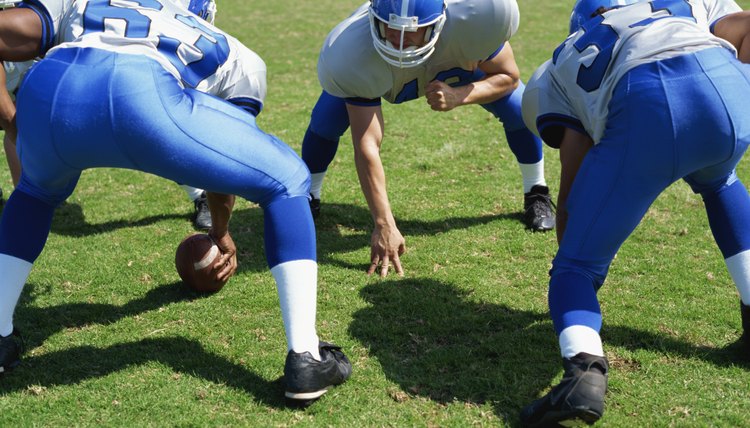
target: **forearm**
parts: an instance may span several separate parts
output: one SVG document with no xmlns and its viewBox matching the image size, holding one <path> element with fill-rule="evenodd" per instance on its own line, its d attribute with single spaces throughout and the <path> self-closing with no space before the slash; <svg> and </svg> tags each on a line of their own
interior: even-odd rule
<svg viewBox="0 0 750 428">
<path fill-rule="evenodd" d="M 17 186 L 20 179 L 21 169 L 20 162 L 17 155 L 15 141 L 15 136 L 12 136 L 7 130 L 4 136 L 4 148 L 8 165 L 11 175 L 14 186 Z"/>
<path fill-rule="evenodd" d="M 579 169 L 585 158 L 588 152 L 593 146 L 593 142 L 589 136 L 569 128 L 565 128 L 560 147 L 560 160 L 561 166 L 559 192 L 557 202 L 556 226 L 558 245 L 564 236 L 568 217 L 567 201 Z"/>
<path fill-rule="evenodd" d="M 235 201 L 235 196 L 211 192 L 207 192 L 207 198 L 209 206 L 211 212 L 212 224 L 211 232 L 217 237 L 220 237 L 228 233 L 229 222 Z"/>
<path fill-rule="evenodd" d="M 483 79 L 470 84 L 454 88 L 458 95 L 460 101 L 460 105 L 479 104 L 487 104 L 502 98 L 513 92 L 519 86 L 519 78 L 505 74 L 497 74 L 488 76 Z"/>
<path fill-rule="evenodd" d="M 384 168 L 380 159 L 378 145 L 373 145 L 362 148 L 355 149 L 355 164 L 361 188 L 366 199 L 374 224 L 378 226 L 394 225 L 395 221 L 391 210 L 386 188 L 386 181 Z"/>
</svg>

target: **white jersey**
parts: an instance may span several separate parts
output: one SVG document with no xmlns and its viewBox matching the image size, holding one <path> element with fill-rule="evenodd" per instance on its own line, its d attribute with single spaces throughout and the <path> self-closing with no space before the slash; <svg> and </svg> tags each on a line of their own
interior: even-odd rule
<svg viewBox="0 0 750 428">
<path fill-rule="evenodd" d="M 15 94 L 21 83 L 25 74 L 28 70 L 35 62 L 35 60 L 29 60 L 31 61 L 19 62 L 3 62 L 3 66 L 6 74 L 6 91 L 10 94 L 11 98 L 15 99 Z"/>
<path fill-rule="evenodd" d="M 636 66 L 714 47 L 723 47 L 734 51 L 734 47 L 728 42 L 711 34 L 710 27 L 721 18 L 742 9 L 732 0 L 656 0 L 638 3 L 609 11 L 589 21 L 584 28 L 569 36 L 561 46 L 556 49 L 552 59 L 540 66 L 530 79 L 525 90 L 523 101 L 524 120 L 528 128 L 544 139 L 545 126 L 567 126 L 583 130 L 598 144 L 606 125 L 609 104 L 614 88 L 622 76 Z M 558 137 L 548 133 L 544 142 L 555 147 L 559 145 Z"/>
<path fill-rule="evenodd" d="M 337 97 L 375 99 L 381 97 L 392 103 L 398 103 L 424 96 L 424 85 L 437 78 L 451 84 L 459 83 L 477 69 L 479 62 L 488 59 L 504 45 L 517 30 L 519 21 L 519 12 L 516 0 L 447 0 L 446 21 L 433 53 L 423 65 L 407 68 L 400 68 L 389 64 L 382 59 L 373 45 L 368 14 L 369 2 L 363 5 L 348 18 L 335 27 L 325 40 L 318 61 L 318 78 L 324 90 Z"/>
<path fill-rule="evenodd" d="M 121 53 L 147 56 L 157 61 L 180 81 L 183 86 L 199 90 L 248 108 L 260 110 L 266 94 L 266 66 L 260 57 L 233 37 L 193 14 L 172 0 L 141 0 L 137 2 L 125 0 L 28 0 L 20 6 L 35 9 L 42 16 L 44 30 L 43 49 L 48 55 L 58 49 L 71 48 L 95 48 Z"/>
</svg>

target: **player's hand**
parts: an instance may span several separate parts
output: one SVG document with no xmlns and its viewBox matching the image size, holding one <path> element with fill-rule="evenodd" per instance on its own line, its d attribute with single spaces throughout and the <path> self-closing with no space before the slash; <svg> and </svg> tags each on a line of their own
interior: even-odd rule
<svg viewBox="0 0 750 428">
<path fill-rule="evenodd" d="M 372 234 L 371 241 L 371 263 L 367 271 L 368 275 L 373 274 L 380 267 L 380 278 L 386 277 L 391 266 L 400 277 L 404 275 L 399 256 L 405 252 L 405 240 L 396 226 L 377 226 Z"/>
<path fill-rule="evenodd" d="M 460 105 L 460 101 L 454 89 L 440 80 L 434 80 L 425 86 L 425 93 L 426 99 L 432 110 L 445 112 L 451 110 Z"/>
<path fill-rule="evenodd" d="M 218 247 L 221 253 L 213 267 L 213 272 L 217 281 L 224 282 L 228 281 L 234 274 L 236 272 L 237 266 L 236 247 L 231 236 L 228 232 L 220 237 L 215 235 L 213 229 L 208 233 Z"/>
</svg>

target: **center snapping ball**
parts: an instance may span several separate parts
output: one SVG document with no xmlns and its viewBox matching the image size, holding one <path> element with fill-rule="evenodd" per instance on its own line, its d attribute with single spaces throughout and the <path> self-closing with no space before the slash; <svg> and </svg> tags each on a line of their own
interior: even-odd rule
<svg viewBox="0 0 750 428">
<path fill-rule="evenodd" d="M 177 272 L 184 283 L 192 290 L 198 292 L 214 292 L 218 291 L 225 285 L 226 281 L 222 282 L 215 279 L 212 273 L 212 267 L 216 260 L 221 254 L 220 250 L 208 234 L 198 234 L 188 235 L 178 246 L 175 255 L 175 264 Z"/>
</svg>

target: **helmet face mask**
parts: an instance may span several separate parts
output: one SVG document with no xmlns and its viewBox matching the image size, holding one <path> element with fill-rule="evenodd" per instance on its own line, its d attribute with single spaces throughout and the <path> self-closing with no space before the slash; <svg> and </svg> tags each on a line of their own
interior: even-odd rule
<svg viewBox="0 0 750 428">
<path fill-rule="evenodd" d="M 572 9 L 570 20 L 569 32 L 572 34 L 582 27 L 585 23 L 593 17 L 599 8 L 603 8 L 607 9 L 619 7 L 645 1 L 647 0 L 577 0 Z"/>
<path fill-rule="evenodd" d="M 371 0 L 369 11 L 370 26 L 373 43 L 376 50 L 387 63 L 402 68 L 414 67 L 424 63 L 433 53 L 440 33 L 445 22 L 445 5 L 444 0 Z M 412 38 L 408 34 L 418 32 L 425 27 L 424 40 L 417 46 L 405 45 L 406 38 Z M 387 30 L 400 32 L 400 41 L 397 45 L 390 42 L 387 37 Z"/>
</svg>

